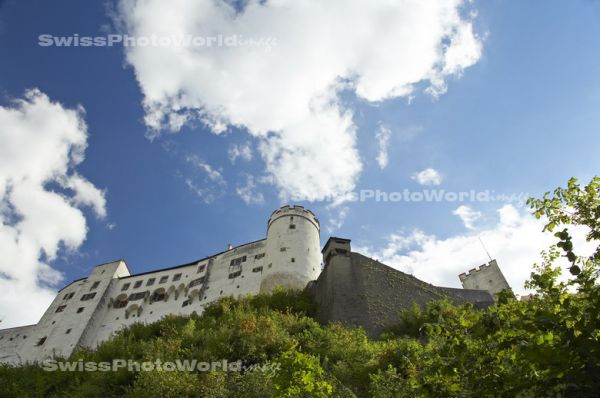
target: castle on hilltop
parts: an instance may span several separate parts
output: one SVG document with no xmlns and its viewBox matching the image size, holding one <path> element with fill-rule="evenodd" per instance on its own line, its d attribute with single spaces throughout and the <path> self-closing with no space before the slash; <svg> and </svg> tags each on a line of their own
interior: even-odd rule
<svg viewBox="0 0 600 398">
<path fill-rule="evenodd" d="M 249 295 L 272 291 L 277 286 L 302 289 L 307 288 L 313 295 L 318 305 L 318 318 L 324 322 L 337 321 L 364 327 L 371 336 L 376 336 L 395 320 L 398 310 L 416 303 L 423 304 L 430 300 L 446 297 L 458 302 L 472 302 L 482 307 L 493 302 L 493 294 L 501 286 L 509 287 L 496 263 L 491 273 L 484 267 L 477 271 L 476 288 L 472 278 L 459 276 L 465 289 L 438 288 L 351 251 L 349 239 L 330 238 L 321 254 L 319 219 L 310 211 L 300 206 L 284 206 L 272 213 L 268 221 L 266 238 L 238 246 L 188 264 L 132 275 L 124 259 L 96 266 L 89 276 L 72 282 L 60 290 L 48 309 L 37 324 L 0 330 L 0 363 L 22 364 L 56 356 L 66 357 L 80 347 L 95 347 L 118 331 L 136 322 L 153 323 L 168 314 L 188 315 L 194 312 L 201 313 L 205 306 L 223 297 Z"/>
</svg>

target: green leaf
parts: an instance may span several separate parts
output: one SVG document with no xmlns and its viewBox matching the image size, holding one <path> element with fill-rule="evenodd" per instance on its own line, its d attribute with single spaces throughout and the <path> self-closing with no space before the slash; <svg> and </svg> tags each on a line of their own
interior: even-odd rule
<svg viewBox="0 0 600 398">
<path fill-rule="evenodd" d="M 579 275 L 581 272 L 580 266 L 574 265 L 570 267 L 569 270 L 572 275 Z"/>
</svg>

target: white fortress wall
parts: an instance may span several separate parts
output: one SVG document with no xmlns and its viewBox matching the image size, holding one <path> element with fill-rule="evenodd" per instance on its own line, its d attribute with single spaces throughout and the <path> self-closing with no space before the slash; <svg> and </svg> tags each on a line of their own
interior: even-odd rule
<svg viewBox="0 0 600 398">
<path fill-rule="evenodd" d="M 170 268 L 135 275 L 131 275 L 125 262 L 121 260 L 96 266 L 88 277 L 73 282 L 60 290 L 50 306 L 37 324 L 16 328 L 0 330 L 0 362 L 17 364 L 36 361 L 55 356 L 68 356 L 78 347 L 94 347 L 106 340 L 117 331 L 136 322 L 149 323 L 154 322 L 169 314 L 189 315 L 193 312 L 202 313 L 205 306 L 221 297 L 230 296 L 236 297 L 272 291 L 278 285 L 303 289 L 309 281 L 317 279 L 321 269 L 319 222 L 313 213 L 300 206 L 285 206 L 272 213 L 267 226 L 267 238 L 242 245 L 194 262 Z"/>
</svg>

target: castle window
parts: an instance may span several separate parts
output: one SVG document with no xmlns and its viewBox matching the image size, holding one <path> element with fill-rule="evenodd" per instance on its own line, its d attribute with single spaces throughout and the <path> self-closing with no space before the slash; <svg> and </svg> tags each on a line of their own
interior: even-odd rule
<svg viewBox="0 0 600 398">
<path fill-rule="evenodd" d="M 42 346 L 46 340 L 48 338 L 45 336 L 41 338 L 37 341 L 36 346 Z"/>
<path fill-rule="evenodd" d="M 240 270 L 237 271 L 229 274 L 229 279 L 233 279 L 239 276 L 239 274 L 240 276 L 242 271 Z"/>
<path fill-rule="evenodd" d="M 70 328 L 66 330 L 66 334 L 70 334 L 70 333 L 72 329 L 70 329 Z"/>
<path fill-rule="evenodd" d="M 125 283 L 122 288 L 121 291 L 125 291 L 126 290 L 130 287 L 130 283 Z"/>
<path fill-rule="evenodd" d="M 295 224 L 290 224 L 289 227 L 289 229 L 295 229 L 296 228 Z"/>
<path fill-rule="evenodd" d="M 164 276 L 160 278 L 159 283 L 160 284 L 166 283 L 168 280 L 168 276 Z"/>
<path fill-rule="evenodd" d="M 193 280 L 189 283 L 189 287 L 191 287 L 199 285 L 205 282 L 205 277 L 201 277 L 194 280 Z"/>
<path fill-rule="evenodd" d="M 291 258 L 291 262 L 294 263 L 295 262 L 295 258 Z"/>
<path fill-rule="evenodd" d="M 286 247 L 282 247 L 281 249 L 280 247 L 280 252 L 285 252 L 286 251 Z"/>
<path fill-rule="evenodd" d="M 127 306 L 128 302 L 127 298 L 122 298 L 124 299 L 116 300 L 114 303 L 113 307 L 116 309 L 123 308 Z"/>
<path fill-rule="evenodd" d="M 247 260 L 247 256 L 241 256 L 243 257 L 236 258 L 231 260 L 230 262 L 230 266 L 234 266 L 241 265 L 241 263 L 246 261 Z"/>
<path fill-rule="evenodd" d="M 147 292 L 140 292 L 138 293 L 134 293 L 129 296 L 129 301 L 133 301 L 143 299 L 146 297 Z"/>
<path fill-rule="evenodd" d="M 99 281 L 95 281 L 92 285 L 90 289 L 90 290 L 94 290 L 95 289 L 99 286 L 100 282 Z"/>
<path fill-rule="evenodd" d="M 136 281 L 133 287 L 134 288 L 138 288 L 142 285 L 143 281 L 139 280 L 141 281 Z"/>
<path fill-rule="evenodd" d="M 255 254 L 255 259 L 260 259 L 264 257 L 265 255 L 265 253 L 261 253 L 256 255 Z"/>
<path fill-rule="evenodd" d="M 84 311 L 84 307 L 79 307 L 77 311 L 77 313 L 80 313 Z"/>
<path fill-rule="evenodd" d="M 204 265 L 199 266 L 197 272 L 198 273 L 200 273 L 204 271 L 206 267 L 206 264 L 202 264 Z"/>
<path fill-rule="evenodd" d="M 63 299 L 65 300 L 69 300 L 70 299 L 74 296 L 74 292 L 70 292 L 72 293 L 67 293 L 64 297 Z"/>
<path fill-rule="evenodd" d="M 262 272 L 263 268 L 262 266 L 258 266 L 260 267 L 256 267 L 252 269 L 252 272 L 256 273 L 257 272 Z"/>
<path fill-rule="evenodd" d="M 184 302 L 183 300 L 182 307 L 185 307 L 189 305 L 190 304 L 190 300 L 185 300 Z"/>
<path fill-rule="evenodd" d="M 180 272 L 179 274 L 175 274 L 172 281 L 175 282 L 175 281 L 179 281 L 181 278 L 182 274 Z"/>
<path fill-rule="evenodd" d="M 166 296 L 164 289 L 161 288 L 154 292 L 151 298 L 151 300 L 152 302 L 163 301 L 165 300 Z"/>
<path fill-rule="evenodd" d="M 86 294 L 81 297 L 81 301 L 87 301 L 93 299 L 96 295 L 95 291 L 94 293 L 92 293 Z"/>
<path fill-rule="evenodd" d="M 151 278 L 147 281 L 146 286 L 149 286 L 153 285 L 156 279 L 155 278 Z"/>
<path fill-rule="evenodd" d="M 66 305 L 62 305 L 58 307 L 57 308 L 55 312 L 57 313 L 62 312 L 63 312 L 66 307 Z"/>
</svg>

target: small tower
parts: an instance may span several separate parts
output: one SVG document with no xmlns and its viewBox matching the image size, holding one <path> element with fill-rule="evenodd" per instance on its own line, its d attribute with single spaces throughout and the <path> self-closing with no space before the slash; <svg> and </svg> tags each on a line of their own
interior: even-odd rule
<svg viewBox="0 0 600 398">
<path fill-rule="evenodd" d="M 320 225 L 318 220 L 312 212 L 301 206 L 290 206 L 286 205 L 273 212 L 268 222 L 267 233 L 265 268 L 263 280 L 260 288 L 261 292 L 270 292 L 277 286 L 302 289 L 312 280 L 316 280 L 321 271 L 320 236 Z"/>
<path fill-rule="evenodd" d="M 336 255 L 350 255 L 351 251 L 350 239 L 347 239 L 335 237 L 330 237 L 322 250 L 323 262 L 325 268 L 332 257 Z"/>
<path fill-rule="evenodd" d="M 460 273 L 459 278 L 462 284 L 463 288 L 468 289 L 486 290 L 495 295 L 506 289 L 511 290 L 511 289 L 500 269 L 496 261 L 497 260 L 491 260 L 488 264 L 484 264 L 477 268 L 470 269 L 467 273 Z"/>
</svg>

